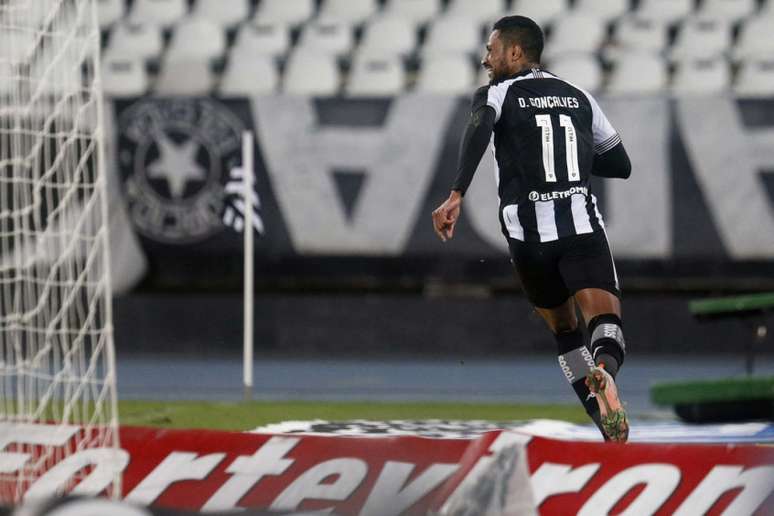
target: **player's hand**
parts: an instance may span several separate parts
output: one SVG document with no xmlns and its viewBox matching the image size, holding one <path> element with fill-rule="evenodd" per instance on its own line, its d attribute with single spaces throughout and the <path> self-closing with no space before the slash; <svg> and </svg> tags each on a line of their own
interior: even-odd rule
<svg viewBox="0 0 774 516">
<path fill-rule="evenodd" d="M 434 230 L 441 240 L 445 242 L 453 237 L 454 229 L 461 211 L 462 195 L 457 191 L 452 191 L 448 199 L 432 212 L 432 218 Z"/>
</svg>

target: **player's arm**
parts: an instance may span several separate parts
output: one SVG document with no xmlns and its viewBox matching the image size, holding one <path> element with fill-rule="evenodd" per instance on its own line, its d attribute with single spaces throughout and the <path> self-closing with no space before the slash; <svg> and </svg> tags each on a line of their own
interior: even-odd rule
<svg viewBox="0 0 774 516">
<path fill-rule="evenodd" d="M 618 142 L 613 148 L 601 154 L 595 154 L 592 169 L 592 174 L 598 176 L 608 178 L 621 178 L 625 179 L 629 177 L 631 173 L 631 162 L 622 142 Z"/>
<path fill-rule="evenodd" d="M 472 112 L 464 132 L 461 144 L 456 178 L 452 186 L 452 190 L 464 195 L 472 181 L 481 159 L 489 144 L 494 126 L 496 114 L 494 108 L 488 105 L 484 105 L 477 108 Z"/>
<path fill-rule="evenodd" d="M 487 87 L 478 90 L 474 96 L 471 114 L 464 132 L 460 148 L 459 162 L 456 176 L 449 198 L 436 209 L 432 215 L 434 230 L 441 240 L 445 241 L 453 237 L 453 232 L 460 213 L 462 199 L 470 184 L 480 161 L 489 144 L 494 126 L 496 117 L 495 109 L 487 103 Z"/>
</svg>

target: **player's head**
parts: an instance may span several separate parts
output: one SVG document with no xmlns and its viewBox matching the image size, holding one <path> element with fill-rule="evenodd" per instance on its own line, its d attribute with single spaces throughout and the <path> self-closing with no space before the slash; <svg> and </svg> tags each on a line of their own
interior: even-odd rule
<svg viewBox="0 0 774 516">
<path fill-rule="evenodd" d="M 495 23 L 487 43 L 487 52 L 481 64 L 488 70 L 490 80 L 495 81 L 513 74 L 531 65 L 539 65 L 544 45 L 544 36 L 542 30 L 532 19 L 522 16 L 505 16 Z"/>
</svg>

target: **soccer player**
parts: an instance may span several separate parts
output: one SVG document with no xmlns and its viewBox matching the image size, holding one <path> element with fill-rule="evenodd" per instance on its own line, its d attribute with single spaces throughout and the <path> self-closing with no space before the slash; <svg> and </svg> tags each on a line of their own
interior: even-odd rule
<svg viewBox="0 0 774 516">
<path fill-rule="evenodd" d="M 622 329 L 619 285 L 602 218 L 589 184 L 591 174 L 609 178 L 627 178 L 631 171 L 630 161 L 619 136 L 593 97 L 587 92 L 541 68 L 540 63 L 545 37 L 536 22 L 520 15 L 500 18 L 489 36 L 482 65 L 487 69 L 491 83 L 475 91 L 469 120 L 463 136 L 457 176 L 449 196 L 432 214 L 434 229 L 443 242 L 452 238 L 460 213 L 463 197 L 485 150 L 492 142 L 497 170 L 500 224 L 508 243 L 512 260 L 527 296 L 556 338 L 560 367 L 593 421 L 597 424 L 606 440 L 626 442 L 630 426 L 614 380 L 624 360 L 625 346 Z M 579 308 L 591 338 L 586 346 L 575 309 Z"/>
</svg>

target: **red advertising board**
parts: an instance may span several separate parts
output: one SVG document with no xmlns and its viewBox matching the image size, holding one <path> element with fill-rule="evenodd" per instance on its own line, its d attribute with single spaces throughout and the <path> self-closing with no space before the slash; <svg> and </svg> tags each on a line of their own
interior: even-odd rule
<svg viewBox="0 0 774 516">
<path fill-rule="evenodd" d="M 774 448 L 751 445 L 663 445 L 636 444 L 622 445 L 555 440 L 494 431 L 474 440 L 401 437 L 368 438 L 339 436 L 266 435 L 200 431 L 166 431 L 126 428 L 122 432 L 122 444 L 132 457 L 125 473 L 125 492 L 129 500 L 169 507 L 211 510 L 248 507 L 294 510 L 332 509 L 337 514 L 423 514 L 440 508 L 479 463 L 485 465 L 499 448 L 514 442 L 525 442 L 535 504 L 541 514 L 594 514 L 617 513 L 629 508 L 635 514 L 718 514 L 729 508 L 731 514 L 763 514 L 774 509 Z"/>
<path fill-rule="evenodd" d="M 691 515 L 696 514 L 774 514 L 774 447 L 750 445 L 632 444 L 622 445 L 550 439 L 512 432 L 489 432 L 475 439 L 437 439 L 409 436 L 387 437 L 360 437 L 283 434 L 255 434 L 194 430 L 166 430 L 125 427 L 121 429 L 121 451 L 85 449 L 69 455 L 32 484 L 29 491 L 39 497 L 67 485 L 73 494 L 99 494 L 110 483 L 111 469 L 124 472 L 122 490 L 125 500 L 136 504 L 189 510 L 226 511 L 242 507 L 286 511 L 329 510 L 338 515 L 418 515 L 441 509 L 446 501 L 460 495 L 491 465 L 497 453 L 512 445 L 527 455 L 522 480 L 530 485 L 532 500 L 540 515 L 663 514 Z M 0 463 L 8 465 L 22 460 L 10 441 L 0 453 Z M 13 442 L 30 441 L 31 436 L 17 436 Z"/>
</svg>

